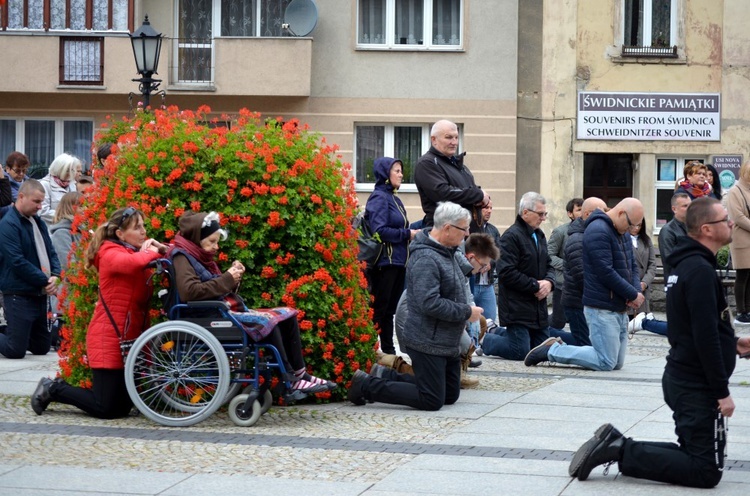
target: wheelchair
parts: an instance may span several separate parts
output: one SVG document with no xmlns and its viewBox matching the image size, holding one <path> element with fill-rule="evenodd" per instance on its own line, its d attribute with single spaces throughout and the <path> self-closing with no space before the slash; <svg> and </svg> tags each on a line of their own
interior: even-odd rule
<svg viewBox="0 0 750 496">
<path fill-rule="evenodd" d="M 284 388 L 283 399 L 285 404 L 292 404 L 306 397 L 305 393 L 292 390 L 288 374 L 277 348 L 269 344 L 253 342 L 240 322 L 230 313 L 228 303 L 224 301 L 181 302 L 177 293 L 171 260 L 159 259 L 150 264 L 154 271 L 152 279 L 161 278 L 167 287 L 159 293 L 168 320 L 151 327 L 136 339 L 125 360 L 125 378 L 128 393 L 134 405 L 144 416 L 157 423 L 170 427 L 181 427 L 193 425 L 206 419 L 228 402 L 228 415 L 236 425 L 246 427 L 254 425 L 271 407 L 273 400 L 271 385 L 275 369 Z M 193 317 L 185 315 L 196 311 L 209 316 Z"/>
</svg>

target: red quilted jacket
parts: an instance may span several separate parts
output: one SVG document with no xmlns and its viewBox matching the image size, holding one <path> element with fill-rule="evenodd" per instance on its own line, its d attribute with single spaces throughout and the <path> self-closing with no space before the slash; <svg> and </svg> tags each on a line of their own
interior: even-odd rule
<svg viewBox="0 0 750 496">
<path fill-rule="evenodd" d="M 152 261 L 159 258 L 160 254 L 149 251 L 137 252 L 113 242 L 105 241 L 101 246 L 94 260 L 94 266 L 98 269 L 101 294 L 95 308 L 87 333 L 87 351 L 89 366 L 94 369 L 124 369 L 124 364 L 121 355 L 118 336 L 101 302 L 103 298 L 120 332 L 125 334 L 124 339 L 136 339 L 149 325 L 148 313 L 150 300 L 154 288 L 147 283 L 152 271 L 146 267 Z"/>
</svg>

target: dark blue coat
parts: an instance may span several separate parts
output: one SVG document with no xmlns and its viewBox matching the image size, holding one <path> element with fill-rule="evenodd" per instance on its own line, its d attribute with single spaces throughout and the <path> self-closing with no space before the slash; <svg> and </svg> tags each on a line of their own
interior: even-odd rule
<svg viewBox="0 0 750 496">
<path fill-rule="evenodd" d="M 609 216 L 603 212 L 597 210 L 587 220 L 583 240 L 583 258 L 584 280 L 583 305 L 616 312 L 626 311 L 626 303 L 635 299 L 640 291 L 640 283 L 639 272 L 634 257 L 631 239 L 629 233 L 619 234 Z"/>
<path fill-rule="evenodd" d="M 61 268 L 57 256 L 52 244 L 46 225 L 40 217 L 35 215 L 29 219 L 21 215 L 15 207 L 11 207 L 0 222 L 0 291 L 7 294 L 42 295 L 44 287 L 48 284 L 48 276 L 41 270 L 39 260 L 35 246 L 32 222 L 36 222 L 44 240 L 50 263 L 50 269 L 51 275 L 60 276 Z"/>
<path fill-rule="evenodd" d="M 395 194 L 393 187 L 389 182 L 390 170 L 395 162 L 401 162 L 398 158 L 382 157 L 375 160 L 374 165 L 374 172 L 376 179 L 375 189 L 368 199 L 365 211 L 365 219 L 369 224 L 372 233 L 380 236 L 381 241 L 385 243 L 383 251 L 374 266 L 394 265 L 399 266 L 405 266 L 408 258 L 408 245 L 411 235 L 404 205 L 400 199 Z"/>
<path fill-rule="evenodd" d="M 582 309 L 583 305 L 582 301 L 584 284 L 583 253 L 583 236 L 585 229 L 585 221 L 581 218 L 579 218 L 569 224 L 564 250 L 565 263 L 564 268 L 564 282 L 562 298 L 562 302 L 563 306 L 568 307 Z"/>
</svg>

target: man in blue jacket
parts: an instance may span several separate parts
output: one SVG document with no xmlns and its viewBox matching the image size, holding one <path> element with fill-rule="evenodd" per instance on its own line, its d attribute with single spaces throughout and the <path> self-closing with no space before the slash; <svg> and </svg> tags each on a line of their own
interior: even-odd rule
<svg viewBox="0 0 750 496">
<path fill-rule="evenodd" d="M 640 279 L 628 231 L 630 226 L 641 223 L 643 218 L 643 208 L 641 202 L 634 198 L 625 198 L 607 213 L 597 211 L 588 218 L 583 238 L 584 290 L 583 294 L 584 314 L 589 327 L 592 346 L 571 346 L 548 340 L 529 352 L 524 361 L 525 365 L 532 366 L 547 361 L 554 363 L 573 364 L 592 370 L 605 371 L 623 368 L 627 346 L 627 307 L 637 308 L 644 302 L 644 296 L 640 291 Z"/>
<path fill-rule="evenodd" d="M 51 336 L 47 326 L 47 297 L 56 294 L 58 287 L 58 279 L 61 268 L 45 224 L 37 214 L 41 209 L 45 194 L 43 186 L 36 179 L 28 179 L 20 186 L 15 204 L 0 221 L 0 289 L 4 295 L 7 326 L 6 333 L 0 336 L 0 353 L 7 358 L 24 358 L 27 350 L 36 355 L 44 355 L 50 351 Z"/>
<path fill-rule="evenodd" d="M 618 462 L 622 475 L 691 487 L 710 488 L 718 485 L 723 473 L 727 433 L 725 418 L 732 417 L 735 407 L 729 388 L 729 380 L 736 363 L 736 355 L 750 357 L 750 337 L 737 338 L 731 324 L 729 308 L 717 273 L 716 252 L 732 240 L 732 222 L 718 200 L 711 198 L 700 198 L 691 203 L 686 216 L 688 235 L 679 239 L 669 259 L 673 270 L 667 284 L 667 315 L 669 323 L 668 336 L 670 348 L 662 380 L 663 397 L 672 411 L 678 443 L 638 441 L 625 437 L 610 424 L 603 424 L 593 437 L 576 452 L 569 468 L 569 475 L 585 481 L 596 466 Z"/>
</svg>

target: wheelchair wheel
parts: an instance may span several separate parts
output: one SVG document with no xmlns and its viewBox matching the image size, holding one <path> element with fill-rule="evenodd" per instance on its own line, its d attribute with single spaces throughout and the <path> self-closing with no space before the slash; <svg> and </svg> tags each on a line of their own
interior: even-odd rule
<svg viewBox="0 0 750 496">
<path fill-rule="evenodd" d="M 273 403 L 273 396 L 270 390 L 266 390 L 263 396 L 258 399 L 261 405 L 261 415 L 269 411 Z"/>
<path fill-rule="evenodd" d="M 253 401 L 251 411 L 242 413 L 242 409 L 249 395 L 247 394 L 239 394 L 232 399 L 229 404 L 228 411 L 229 417 L 237 426 L 244 427 L 249 427 L 254 425 L 262 415 L 261 406 L 258 400 Z"/>
<path fill-rule="evenodd" d="M 218 340 L 207 330 L 193 323 L 184 321 L 168 321 L 150 328 L 136 340 L 125 362 L 125 376 L 128 393 L 135 406 L 149 419 L 166 426 L 177 427 L 193 425 L 207 418 L 221 406 L 229 388 L 230 370 L 225 351 Z"/>
</svg>

